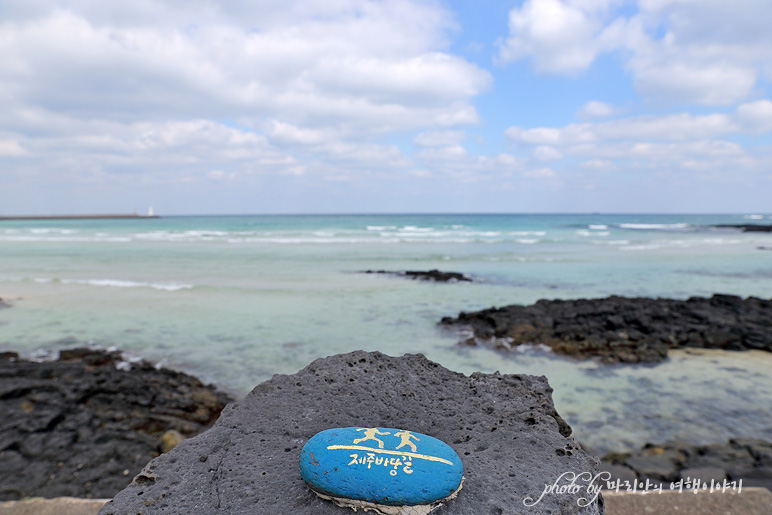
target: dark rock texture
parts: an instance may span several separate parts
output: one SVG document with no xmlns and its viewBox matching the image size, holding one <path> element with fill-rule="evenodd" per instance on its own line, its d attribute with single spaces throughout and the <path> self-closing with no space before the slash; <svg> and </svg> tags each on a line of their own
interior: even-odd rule
<svg viewBox="0 0 772 515">
<path fill-rule="evenodd" d="M 3 353 L 0 357 L 0 500 L 16 500 L 28 496 L 51 497 L 65 496 L 109 498 L 126 486 L 148 461 L 159 454 L 159 439 L 169 429 L 188 437 L 198 434 L 212 424 L 230 398 L 188 375 L 166 369 L 157 369 L 146 361 L 129 363 L 122 360 L 121 353 L 87 349 L 61 351 L 59 361 L 35 362 L 20 360 L 15 353 Z"/>
<path fill-rule="evenodd" d="M 663 445 L 648 444 L 635 453 L 613 453 L 603 457 L 601 468 L 610 472 L 612 482 L 618 478 L 622 481 L 635 479 L 658 484 L 676 482 L 682 479 L 698 479 L 702 482 L 738 481 L 742 479 L 742 487 L 762 487 L 772 490 L 772 443 L 756 439 L 739 438 L 731 439 L 725 444 L 698 445 L 684 442 L 673 442 Z"/>
<path fill-rule="evenodd" d="M 456 318 L 444 317 L 440 324 L 447 327 L 459 327 L 472 330 L 472 336 L 461 343 L 470 345 L 485 344 L 507 351 L 520 344 L 535 343 L 548 345 L 557 353 L 583 358 L 597 357 L 606 362 L 660 362 L 666 358 L 669 348 L 698 347 L 732 350 L 758 349 L 772 352 L 772 301 L 752 297 L 745 299 L 736 296 L 716 294 L 710 298 L 693 297 L 687 300 L 611 297 L 599 299 L 559 300 L 541 300 L 530 306 L 513 305 L 501 308 L 493 308 L 473 313 L 462 313 Z"/>
<path fill-rule="evenodd" d="M 594 498 L 583 488 L 581 492 L 547 495 L 536 505 L 527 509 L 522 502 L 528 495 L 535 500 L 565 472 L 598 474 L 598 460 L 586 454 L 569 436 L 571 430 L 555 411 L 547 378 L 522 375 L 474 374 L 468 377 L 446 369 L 418 354 L 396 358 L 377 353 L 359 351 L 318 360 L 294 375 L 278 375 L 256 387 L 244 400 L 229 405 L 212 428 L 152 461 L 129 485 L 100 511 L 101 515 L 128 515 L 161 513 L 190 514 L 344 514 L 353 512 L 318 498 L 301 479 L 299 468 L 300 450 L 309 438 L 324 429 L 349 426 L 406 428 L 438 438 L 451 446 L 462 459 L 466 478 L 458 497 L 437 510 L 436 514 L 506 514 L 517 513 L 588 514 L 603 513 L 602 496 L 580 509 L 579 497 Z"/>
<path fill-rule="evenodd" d="M 433 269 L 428 271 L 397 271 L 375 270 L 370 270 L 364 271 L 364 273 L 373 274 L 380 274 L 393 275 L 401 277 L 438 282 L 459 282 L 463 281 L 472 282 L 472 278 L 461 273 L 455 272 L 445 272 Z"/>
</svg>

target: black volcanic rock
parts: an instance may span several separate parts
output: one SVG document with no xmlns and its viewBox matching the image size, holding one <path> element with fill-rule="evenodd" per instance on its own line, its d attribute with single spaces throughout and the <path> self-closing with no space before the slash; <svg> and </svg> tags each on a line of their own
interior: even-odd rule
<svg viewBox="0 0 772 515">
<path fill-rule="evenodd" d="M 772 225 L 754 224 L 719 224 L 712 227 L 721 228 L 734 228 L 739 229 L 743 232 L 772 232 Z"/>
<path fill-rule="evenodd" d="M 687 300 L 611 297 L 599 299 L 557 300 L 541 300 L 530 306 L 513 305 L 501 308 L 492 308 L 472 313 L 462 313 L 456 318 L 444 317 L 440 325 L 471 330 L 472 336 L 460 343 L 471 345 L 484 344 L 502 350 L 509 350 L 520 344 L 533 343 L 548 345 L 557 353 L 583 358 L 597 357 L 606 362 L 660 362 L 666 358 L 669 348 L 698 347 L 732 350 L 758 349 L 772 352 L 772 301 L 752 297 L 745 299 L 729 295 L 715 295 L 710 298 L 693 297 Z"/>
<path fill-rule="evenodd" d="M 256 387 L 244 400 L 229 405 L 212 428 L 152 461 L 131 483 L 100 511 L 100 515 L 125 515 L 167 513 L 214 514 L 341 515 L 352 512 L 317 497 L 301 479 L 298 462 L 303 445 L 316 433 L 329 428 L 354 426 L 406 428 L 438 438 L 450 445 L 463 460 L 465 480 L 458 497 L 438 509 L 437 514 L 603 514 L 603 501 L 586 490 L 587 481 L 579 480 L 575 483 L 583 488 L 567 493 L 547 495 L 530 509 L 522 503 L 529 496 L 534 503 L 545 489 L 566 472 L 598 474 L 598 460 L 586 454 L 569 435 L 571 430 L 555 411 L 547 378 L 523 375 L 475 374 L 467 376 L 448 370 L 418 354 L 398 357 L 358 351 L 317 360 L 294 375 L 278 375 Z"/>
<path fill-rule="evenodd" d="M 58 361 L 36 362 L 20 360 L 17 353 L 7 352 L 0 354 L 0 501 L 13 500 L 31 496 L 48 497 L 70 496 L 103 498 L 110 497 L 125 487 L 147 462 L 159 454 L 159 441 L 166 431 L 174 430 L 186 437 L 198 434 L 212 424 L 230 398 L 186 374 L 156 367 L 145 361 L 125 362 L 120 353 L 88 349 L 74 349 L 61 352 Z"/>
<path fill-rule="evenodd" d="M 471 282 L 474 280 L 462 273 L 454 272 L 444 272 L 436 269 L 434 269 L 427 271 L 397 271 L 375 270 L 367 270 L 362 273 L 392 275 L 401 277 L 438 282 L 459 282 L 464 281 Z"/>
</svg>

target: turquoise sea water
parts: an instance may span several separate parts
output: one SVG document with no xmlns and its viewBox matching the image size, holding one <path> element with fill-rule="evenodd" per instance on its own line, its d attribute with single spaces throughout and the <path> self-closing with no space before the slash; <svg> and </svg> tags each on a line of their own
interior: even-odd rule
<svg viewBox="0 0 772 515">
<path fill-rule="evenodd" d="M 14 349 L 33 356 L 40 349 L 60 349 L 83 343 L 118 348 L 187 372 L 241 394 L 276 373 L 293 373 L 316 358 L 357 349 L 378 350 L 391 355 L 420 352 L 450 368 L 465 373 L 476 371 L 546 375 L 554 387 L 557 409 L 570 422 L 579 440 L 600 449 L 620 449 L 677 437 L 694 441 L 721 441 L 732 435 L 772 439 L 772 355 L 759 352 L 686 351 L 674 353 L 668 362 L 655 366 L 605 366 L 555 356 L 533 348 L 505 355 L 485 349 L 458 347 L 453 335 L 440 332 L 435 324 L 445 315 L 514 303 L 528 304 L 542 298 L 574 298 L 616 295 L 684 298 L 718 292 L 772 298 L 772 252 L 758 249 L 772 246 L 772 234 L 710 228 L 713 224 L 772 223 L 771 215 L 401 215 L 165 217 L 158 219 L 26 221 L 0 221 L 0 297 L 12 300 L 13 308 L 0 310 L 0 350 Z M 475 283 L 437 284 L 360 272 L 364 270 L 426 270 L 435 268 L 474 275 Z"/>
</svg>

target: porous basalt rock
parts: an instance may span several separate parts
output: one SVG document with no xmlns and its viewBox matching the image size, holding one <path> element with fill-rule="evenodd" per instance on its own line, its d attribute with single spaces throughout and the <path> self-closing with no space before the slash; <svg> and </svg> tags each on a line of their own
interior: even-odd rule
<svg viewBox="0 0 772 515">
<path fill-rule="evenodd" d="M 772 352 L 772 301 L 751 297 L 744 299 L 737 296 L 715 294 L 711 298 L 693 297 L 687 300 L 611 297 L 596 299 L 562 300 L 541 300 L 530 306 L 514 305 L 461 314 L 457 318 L 445 317 L 440 321 L 440 325 L 471 330 L 472 336 L 460 342 L 469 345 L 486 344 L 501 350 L 510 350 L 521 344 L 537 343 L 547 345 L 557 353 L 580 358 L 596 357 L 605 362 L 637 363 L 642 362 L 654 363 L 666 359 L 669 349 L 695 347 L 734 350 L 756 349 Z"/>
<path fill-rule="evenodd" d="M 34 362 L 20 359 L 17 353 L 8 352 L 0 355 L 0 502 L 34 496 L 45 497 L 69 496 L 95 498 L 109 498 L 126 486 L 148 461 L 159 454 L 158 440 L 167 430 L 188 437 L 199 433 L 212 424 L 230 397 L 186 374 L 155 366 L 145 361 L 124 362 L 121 353 L 90 349 L 71 349 L 60 352 L 58 361 Z"/>
<path fill-rule="evenodd" d="M 302 447 L 316 432 L 335 427 L 405 427 L 438 438 L 452 447 L 462 459 L 466 478 L 459 496 L 438 509 L 437 514 L 498 514 L 513 513 L 603 514 L 602 496 L 581 507 L 581 498 L 594 499 L 583 487 L 579 492 L 544 495 L 541 501 L 528 509 L 522 502 L 527 498 L 538 499 L 547 485 L 552 485 L 564 472 L 598 474 L 598 460 L 586 454 L 569 436 L 570 428 L 556 415 L 547 378 L 523 375 L 477 374 L 466 376 L 448 370 L 418 354 L 396 357 L 360 351 L 317 360 L 295 375 L 278 375 L 256 387 L 246 398 L 228 406 L 212 428 L 152 461 L 132 483 L 101 510 L 100 515 L 126 515 L 168 513 L 211 514 L 344 514 L 350 512 L 318 497 L 302 480 L 298 465 Z"/>
</svg>

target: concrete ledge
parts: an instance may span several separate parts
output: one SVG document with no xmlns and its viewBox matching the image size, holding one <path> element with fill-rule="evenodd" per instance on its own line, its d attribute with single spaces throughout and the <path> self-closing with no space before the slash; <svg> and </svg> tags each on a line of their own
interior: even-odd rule
<svg viewBox="0 0 772 515">
<path fill-rule="evenodd" d="M 676 491 L 665 491 L 646 494 L 621 492 L 619 493 L 603 491 L 606 515 L 668 514 L 675 513 L 682 515 L 702 515 L 706 514 L 717 515 L 769 515 L 772 511 L 772 492 L 764 488 L 751 488 L 743 488 L 741 492 L 715 492 L 711 493 L 702 491 L 696 494 L 691 491 L 685 491 L 681 493 Z"/>
<path fill-rule="evenodd" d="M 677 513 L 681 515 L 703 515 L 707 513 L 714 515 L 769 515 L 772 504 L 772 492 L 763 488 L 743 488 L 742 492 L 711 493 L 701 492 L 697 494 L 690 492 L 681 493 L 670 491 L 652 494 L 603 492 L 606 515 L 628 515 Z M 52 499 L 33 499 L 0 503 L 0 515 L 96 515 L 107 500 L 91 500 L 63 497 Z"/>
<path fill-rule="evenodd" d="M 36 498 L 18 501 L 14 501 L 0 502 L 0 515 L 96 515 L 108 500 L 106 499 L 83 499 L 68 497 L 62 497 L 51 499 L 40 499 Z"/>
</svg>

